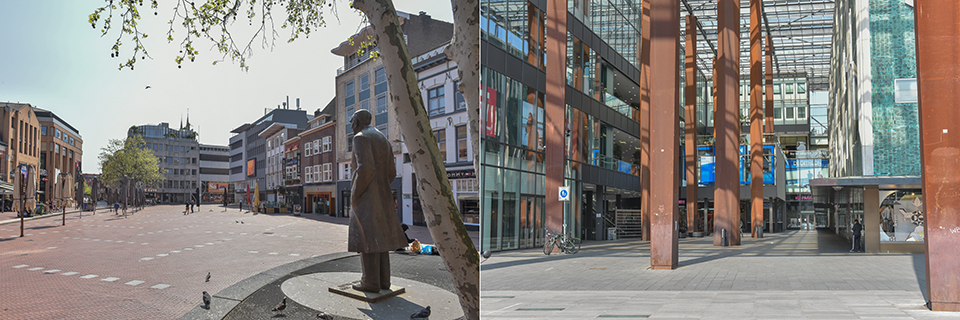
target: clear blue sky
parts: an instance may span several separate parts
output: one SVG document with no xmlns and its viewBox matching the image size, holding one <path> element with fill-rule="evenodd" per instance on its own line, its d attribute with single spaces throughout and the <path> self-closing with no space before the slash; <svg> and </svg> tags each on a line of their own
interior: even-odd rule
<svg viewBox="0 0 960 320">
<path fill-rule="evenodd" d="M 118 34 L 114 31 L 104 37 L 87 22 L 87 15 L 106 2 L 97 0 L 69 1 L 37 0 L 26 1 L 0 0 L 0 45 L 0 102 L 28 103 L 52 111 L 80 131 L 83 141 L 83 172 L 99 173 L 98 155 L 109 139 L 122 139 L 131 125 L 168 123 L 176 128 L 189 109 L 190 121 L 199 131 L 201 143 L 227 145 L 232 129 L 263 116 L 265 108 L 275 107 L 289 96 L 292 105 L 299 96 L 302 108 L 311 112 L 326 105 L 335 95 L 335 72 L 343 60 L 329 51 L 361 28 L 359 14 L 348 7 L 348 1 L 337 1 L 339 20 L 325 11 L 327 26 L 308 37 L 287 43 L 289 31 L 281 29 L 283 12 L 274 10 L 278 37 L 274 49 L 264 49 L 256 42 L 249 72 L 240 71 L 239 65 L 228 60 L 212 67 L 211 62 L 220 58 L 220 54 L 211 50 L 210 42 L 199 42 L 194 46 L 202 52 L 194 63 L 186 62 L 180 70 L 174 62 L 179 50 L 178 40 L 168 44 L 165 38 L 174 5 L 173 1 L 160 0 L 159 15 L 154 15 L 147 1 L 140 26 L 149 36 L 145 44 L 152 58 L 138 62 L 134 70 L 117 70 L 118 65 L 133 53 L 127 43 L 121 50 L 121 58 L 110 58 L 110 49 Z M 450 0 L 395 0 L 398 10 L 414 14 L 424 10 L 436 19 L 451 22 Z M 238 18 L 233 27 L 240 30 L 247 25 L 247 20 Z"/>
</svg>

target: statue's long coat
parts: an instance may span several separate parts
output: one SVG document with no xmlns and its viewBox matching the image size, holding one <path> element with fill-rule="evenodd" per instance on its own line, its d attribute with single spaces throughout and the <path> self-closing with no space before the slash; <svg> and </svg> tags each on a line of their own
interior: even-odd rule
<svg viewBox="0 0 960 320">
<path fill-rule="evenodd" d="M 407 244 L 396 209 L 390 185 L 397 175 L 391 145 L 380 131 L 368 125 L 359 131 L 353 138 L 354 149 L 351 167 L 355 169 L 352 173 L 351 202 L 352 212 L 349 225 L 348 251 L 369 253 L 390 251 L 405 247 Z"/>
</svg>

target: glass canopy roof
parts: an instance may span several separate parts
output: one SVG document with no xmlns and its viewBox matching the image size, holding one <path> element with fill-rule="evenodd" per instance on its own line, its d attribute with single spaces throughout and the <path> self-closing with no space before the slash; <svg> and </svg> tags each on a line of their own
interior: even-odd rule
<svg viewBox="0 0 960 320">
<path fill-rule="evenodd" d="M 774 61 L 774 74 L 806 74 L 810 90 L 826 90 L 829 73 L 831 38 L 833 31 L 835 0 L 763 0 L 761 32 L 765 43 L 768 32 L 772 36 Z M 697 17 L 700 25 L 697 37 L 698 65 L 701 72 L 709 78 L 712 72 L 712 62 L 717 46 L 717 0 L 681 0 L 681 16 L 692 14 Z M 740 0 L 741 12 L 740 52 L 741 78 L 749 76 L 749 15 L 750 0 Z M 681 19 L 682 26 L 686 19 Z"/>
</svg>

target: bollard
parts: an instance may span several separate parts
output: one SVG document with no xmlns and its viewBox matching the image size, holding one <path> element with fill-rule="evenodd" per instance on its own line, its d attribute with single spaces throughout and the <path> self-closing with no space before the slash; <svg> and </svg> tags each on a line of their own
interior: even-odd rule
<svg viewBox="0 0 960 320">
<path fill-rule="evenodd" d="M 727 246 L 729 246 L 729 240 L 727 234 L 726 229 L 721 229 L 721 238 L 720 245 L 724 247 Z"/>
</svg>

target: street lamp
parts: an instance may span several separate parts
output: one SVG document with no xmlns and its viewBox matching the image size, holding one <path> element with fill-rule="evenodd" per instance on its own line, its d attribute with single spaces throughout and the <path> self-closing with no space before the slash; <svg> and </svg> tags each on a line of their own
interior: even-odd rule
<svg viewBox="0 0 960 320">
<path fill-rule="evenodd" d="M 64 202 L 64 198 L 65 198 L 63 193 L 64 189 L 64 187 L 66 184 L 66 179 L 69 175 L 69 173 L 65 172 L 61 172 L 58 178 L 60 183 L 60 187 L 61 189 L 59 194 L 60 196 L 60 200 L 62 207 L 62 225 L 66 226 L 65 225 L 65 221 L 66 205 Z"/>
</svg>

